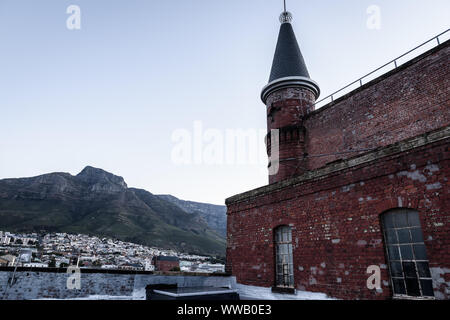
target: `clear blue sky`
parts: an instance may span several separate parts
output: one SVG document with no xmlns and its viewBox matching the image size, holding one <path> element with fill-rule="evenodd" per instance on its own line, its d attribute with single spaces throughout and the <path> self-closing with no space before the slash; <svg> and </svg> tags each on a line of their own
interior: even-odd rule
<svg viewBox="0 0 450 320">
<path fill-rule="evenodd" d="M 268 180 L 265 165 L 213 165 L 201 164 L 177 165 L 170 160 L 173 148 L 172 133 L 178 129 L 193 130 L 194 121 L 199 120 L 205 129 L 246 129 L 266 130 L 265 108 L 259 98 L 261 88 L 267 83 L 279 27 L 278 17 L 282 9 L 282 0 L 167 0 L 161 1 L 139 0 L 0 0 L 0 178 L 23 177 L 58 171 L 76 174 L 86 165 L 99 167 L 124 177 L 129 186 L 144 188 L 154 193 L 170 193 L 183 199 L 223 204 L 226 197 L 266 184 Z M 446 0 L 340 0 L 298 1 L 288 0 L 288 9 L 294 16 L 293 25 L 312 78 L 320 84 L 324 96 L 448 28 L 450 19 L 450 1 Z M 81 30 L 67 30 L 68 5 L 78 5 L 81 10 Z M 367 7 L 377 5 L 381 10 L 381 27 L 378 31 L 367 28 Z"/>
</svg>

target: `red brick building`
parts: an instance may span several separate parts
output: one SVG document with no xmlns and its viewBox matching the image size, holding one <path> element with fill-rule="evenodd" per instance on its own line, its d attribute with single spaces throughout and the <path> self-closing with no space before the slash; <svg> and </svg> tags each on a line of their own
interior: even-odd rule
<svg viewBox="0 0 450 320">
<path fill-rule="evenodd" d="M 289 290 L 295 289 L 326 293 L 331 296 L 346 299 L 426 298 L 450 299 L 450 243 L 449 220 L 450 166 L 449 41 L 440 45 L 319 109 L 314 106 L 320 92 L 318 84 L 311 80 L 292 28 L 290 14 L 284 12 L 269 82 L 260 95 L 266 106 L 268 134 L 267 141 L 269 160 L 269 185 L 227 199 L 227 270 L 237 277 L 239 283 Z M 380 271 L 380 287 L 374 288 L 367 285 L 372 265 Z M 274 155 L 272 149 L 280 152 Z"/>
<path fill-rule="evenodd" d="M 153 257 L 153 263 L 155 267 L 155 271 L 174 271 L 174 268 L 178 268 L 178 272 L 179 270 L 179 258 L 174 256 L 157 256 Z"/>
</svg>

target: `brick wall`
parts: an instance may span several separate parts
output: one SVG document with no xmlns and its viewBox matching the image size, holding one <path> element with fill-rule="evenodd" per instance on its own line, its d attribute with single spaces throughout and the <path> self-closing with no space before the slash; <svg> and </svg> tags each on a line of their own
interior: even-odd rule
<svg viewBox="0 0 450 320">
<path fill-rule="evenodd" d="M 414 209 L 419 212 L 431 270 L 434 280 L 436 299 L 450 299 L 450 251 L 449 226 L 450 158 L 449 144 L 450 128 L 389 146 L 368 154 L 332 164 L 317 170 L 308 172 L 303 176 L 267 186 L 227 199 L 228 212 L 227 269 L 235 275 L 239 283 L 269 287 L 274 285 L 274 262 L 273 229 L 280 225 L 292 225 L 295 285 L 297 289 L 326 293 L 332 296 L 347 299 L 384 299 L 392 297 L 385 253 L 382 231 L 380 227 L 380 215 L 387 210 L 400 207 Z M 371 265 L 380 265 L 382 273 L 382 288 L 380 292 L 367 289 L 366 284 L 367 279 L 366 268 Z"/>
<path fill-rule="evenodd" d="M 177 261 L 170 261 L 160 260 L 156 260 L 155 263 L 155 270 L 160 271 L 170 271 L 174 268 L 178 267 L 179 269 L 179 262 Z"/>
<path fill-rule="evenodd" d="M 388 145 L 450 124 L 450 77 L 450 40 L 439 46 L 406 63 L 399 68 L 368 83 L 363 87 L 309 114 L 303 123 L 306 128 L 306 148 L 309 155 L 327 154 L 350 150 L 370 148 Z M 318 168 L 334 160 L 352 156 L 355 154 L 347 154 L 334 156 L 309 158 L 307 166 L 311 169 Z"/>
<path fill-rule="evenodd" d="M 267 152 L 269 157 L 269 166 L 274 165 L 280 167 L 275 174 L 269 176 L 269 183 L 274 183 L 291 177 L 303 173 L 306 165 L 304 160 L 305 148 L 305 129 L 303 125 L 303 120 L 306 115 L 314 109 L 315 95 L 311 90 L 304 88 L 299 87 L 295 88 L 286 88 L 276 91 L 268 96 L 267 101 L 267 124 L 268 134 L 273 129 L 279 129 L 279 141 L 271 141 L 271 135 L 268 135 L 266 139 Z M 280 160 L 276 165 L 271 159 L 271 147 L 274 146 L 278 149 L 279 153 L 274 156 L 275 161 Z"/>
</svg>

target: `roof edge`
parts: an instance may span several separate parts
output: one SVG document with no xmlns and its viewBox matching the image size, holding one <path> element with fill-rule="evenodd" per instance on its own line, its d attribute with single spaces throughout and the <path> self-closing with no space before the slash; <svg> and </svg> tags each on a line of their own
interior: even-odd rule
<svg viewBox="0 0 450 320">
<path fill-rule="evenodd" d="M 307 77 L 299 76 L 288 76 L 290 77 L 285 77 L 274 80 L 263 87 L 261 94 L 261 99 L 265 105 L 269 95 L 275 91 L 291 87 L 302 87 L 306 88 L 310 90 L 314 93 L 316 100 L 320 95 L 320 88 L 318 84 L 313 80 Z"/>
</svg>

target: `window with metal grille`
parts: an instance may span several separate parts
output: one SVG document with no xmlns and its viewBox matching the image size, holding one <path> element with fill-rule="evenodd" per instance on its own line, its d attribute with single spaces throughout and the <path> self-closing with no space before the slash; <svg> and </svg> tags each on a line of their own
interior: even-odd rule
<svg viewBox="0 0 450 320">
<path fill-rule="evenodd" d="M 430 271 L 418 212 L 407 209 L 396 209 L 383 214 L 382 219 L 385 242 L 393 291 L 395 296 L 430 297 L 434 297 Z"/>
<path fill-rule="evenodd" d="M 293 264 L 292 243 L 292 234 L 290 226 L 281 226 L 275 229 L 275 238 L 276 260 L 276 287 L 285 287 L 294 288 Z"/>
</svg>

